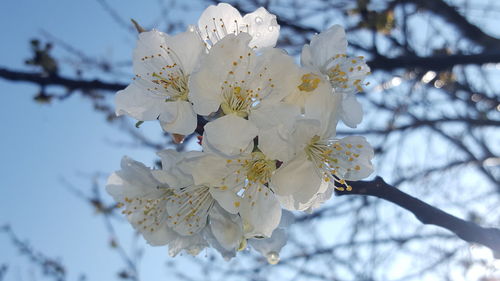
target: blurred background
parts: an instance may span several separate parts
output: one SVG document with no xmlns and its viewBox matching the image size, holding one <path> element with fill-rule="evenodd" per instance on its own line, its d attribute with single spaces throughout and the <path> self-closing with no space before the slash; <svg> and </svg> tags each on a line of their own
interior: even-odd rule
<svg viewBox="0 0 500 281">
<path fill-rule="evenodd" d="M 381 280 L 500 280 L 500 263 L 487 248 L 465 243 L 447 231 L 433 226 L 424 226 L 411 214 L 385 201 L 361 196 L 335 197 L 313 214 L 297 213 L 287 246 L 282 251 L 280 264 L 271 267 L 261 256 L 247 250 L 231 261 L 225 263 L 213 249 L 204 251 L 197 257 L 183 256 L 169 258 L 165 247 L 149 247 L 122 217 L 104 188 L 107 175 L 118 169 L 121 157 L 127 155 L 152 167 L 159 161 L 154 152 L 172 146 L 171 138 L 154 122 L 147 122 L 136 128 L 130 118 L 115 118 L 113 95 L 132 80 L 131 55 L 138 34 L 130 23 L 132 17 L 148 30 L 154 28 L 172 34 L 184 31 L 188 24 L 194 24 L 204 8 L 219 1 L 131 0 L 44 1 L 28 0 L 2 0 L 0 4 L 0 22 L 2 38 L 0 46 L 0 92 L 3 107 L 0 111 L 0 281 L 57 280 Z M 278 17 L 281 28 L 279 46 L 295 57 L 313 35 L 335 24 L 342 24 L 347 31 L 350 55 L 365 56 L 372 71 L 365 92 L 357 94 L 366 112 L 362 124 L 355 130 L 344 127 L 338 129 L 339 137 L 351 134 L 365 135 L 375 148 L 375 173 L 402 190 L 452 214 L 491 227 L 500 227 L 500 2 L 493 0 L 249 0 L 229 1 L 244 14 L 263 6 Z M 179 149 L 197 145 L 194 138 Z"/>
</svg>

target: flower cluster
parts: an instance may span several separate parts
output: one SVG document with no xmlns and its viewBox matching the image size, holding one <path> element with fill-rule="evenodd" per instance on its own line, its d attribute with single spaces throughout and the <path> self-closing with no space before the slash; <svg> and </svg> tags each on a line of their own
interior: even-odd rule
<svg viewBox="0 0 500 281">
<path fill-rule="evenodd" d="M 361 89 L 369 69 L 362 57 L 350 57 L 346 55 L 347 42 L 343 28 L 336 25 L 313 37 L 310 43 L 303 47 L 300 67 L 282 50 L 275 48 L 280 29 L 275 17 L 262 7 L 244 16 L 227 3 L 206 8 L 196 26 L 190 26 L 187 31 L 173 36 L 155 30 L 140 33 L 133 59 L 134 81 L 116 96 L 116 115 L 128 115 L 140 121 L 158 120 L 163 130 L 178 137 L 200 133 L 202 151 L 179 152 L 169 149 L 157 152 L 162 161 L 162 169 L 152 169 L 127 157 L 122 160 L 121 169 L 108 177 L 107 190 L 120 205 L 129 222 L 152 245 L 168 245 L 170 255 L 174 256 L 182 251 L 195 255 L 208 246 L 216 248 L 226 260 L 234 257 L 237 251 L 251 247 L 266 256 L 271 264 L 278 262 L 280 251 L 287 239 L 286 227 L 293 222 L 291 211 L 311 211 L 330 198 L 334 190 L 351 190 L 347 182 L 366 178 L 372 171 L 373 150 L 364 138 L 359 136 L 336 138 L 336 128 L 339 121 L 353 128 L 362 120 L 362 109 L 355 96 Z"/>
</svg>

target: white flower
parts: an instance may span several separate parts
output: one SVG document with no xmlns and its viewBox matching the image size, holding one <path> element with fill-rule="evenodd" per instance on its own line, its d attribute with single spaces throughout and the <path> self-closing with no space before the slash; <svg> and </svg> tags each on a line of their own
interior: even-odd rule
<svg viewBox="0 0 500 281">
<path fill-rule="evenodd" d="M 306 67 L 303 67 L 294 72 L 290 72 L 286 75 L 294 76 L 295 85 L 290 90 L 289 95 L 283 100 L 287 103 L 296 105 L 300 107 L 303 113 L 307 103 L 313 102 L 312 100 L 320 98 L 321 99 L 325 99 L 320 96 L 326 95 L 331 97 L 332 93 L 332 88 L 330 83 L 328 79 L 321 73 L 314 69 L 310 69 Z"/>
<path fill-rule="evenodd" d="M 114 173 L 109 177 L 106 187 L 107 192 L 121 205 L 126 208 L 121 212 L 126 215 L 128 220 L 136 230 L 142 234 L 149 244 L 154 246 L 169 245 L 169 254 L 173 256 L 177 255 L 180 251 L 185 250 L 190 254 L 195 255 L 208 245 L 201 235 L 183 236 L 172 230 L 167 224 L 167 211 L 166 202 L 172 198 L 173 193 L 166 183 L 162 183 L 153 175 L 154 171 L 150 169 L 143 164 L 124 156 L 121 163 L 121 170 Z"/>
<path fill-rule="evenodd" d="M 268 159 L 262 152 L 253 152 L 230 159 L 211 154 L 206 154 L 198 159 L 193 164 L 193 176 L 196 184 L 205 184 L 211 186 L 218 186 L 222 190 L 227 190 L 232 192 L 241 193 L 242 197 L 237 200 L 227 197 L 226 198 L 220 197 L 216 199 L 222 207 L 232 205 L 238 209 L 243 222 L 245 237 L 270 237 L 274 229 L 278 226 L 281 216 L 281 208 L 278 201 L 268 183 L 276 168 L 276 161 Z"/>
<path fill-rule="evenodd" d="M 330 138 L 335 137 L 338 114 L 339 100 L 338 96 L 333 95 L 329 92 L 317 91 L 303 99 L 304 105 L 297 104 L 279 103 L 268 106 L 263 106 L 255 111 L 251 118 L 259 127 L 258 148 L 270 158 L 278 160 L 282 162 L 287 162 L 293 158 L 297 152 L 296 141 L 292 135 L 296 125 L 296 120 L 307 119 L 314 119 L 318 126 L 319 134 L 325 138 Z"/>
<path fill-rule="evenodd" d="M 195 157 L 199 153 L 188 153 L 182 154 L 172 150 L 158 152 L 162 159 L 164 170 L 152 170 L 140 163 L 124 156 L 122 163 L 122 170 L 113 173 L 109 178 L 106 188 L 116 201 L 125 207 L 123 213 L 136 230 L 140 232 L 151 245 L 169 245 L 169 253 L 174 256 L 183 250 L 193 255 L 197 255 L 200 251 L 208 245 L 204 237 L 210 231 L 210 238 L 214 238 L 218 246 L 228 251 L 236 251 L 245 239 L 243 233 L 243 224 L 240 217 L 236 214 L 238 209 L 231 203 L 230 207 L 222 208 L 213 198 L 223 198 L 219 201 L 235 201 L 240 199 L 235 193 L 201 185 L 195 185 L 189 173 L 190 166 L 184 160 Z"/>
<path fill-rule="evenodd" d="M 338 25 L 334 25 L 327 30 L 313 37 L 309 45 L 304 45 L 301 56 L 302 65 L 316 70 L 326 76 L 332 85 L 335 95 L 341 95 L 342 101 L 339 113 L 341 120 L 347 125 L 351 127 L 355 127 L 361 122 L 363 113 L 361 106 L 356 99 L 354 94 L 362 90 L 363 80 L 370 71 L 369 67 L 366 64 L 363 57 L 347 57 L 346 53 L 347 43 L 344 29 Z"/>
<path fill-rule="evenodd" d="M 269 13 L 266 9 L 262 7 L 253 12 L 242 17 L 237 9 L 226 3 L 221 3 L 216 6 L 212 5 L 206 8 L 200 17 L 198 23 L 196 30 L 201 38 L 206 44 L 207 48 L 211 47 L 228 34 L 238 34 L 242 32 L 248 33 L 252 38 L 248 45 L 253 48 L 274 47 L 278 39 L 280 27 L 277 23 L 276 16 Z"/>
<path fill-rule="evenodd" d="M 223 189 L 218 187 L 210 187 L 206 185 L 195 184 L 191 175 L 195 166 L 192 164 L 192 160 L 200 157 L 204 153 L 198 152 L 188 152 L 182 154 L 174 150 L 165 150 L 158 153 L 162 160 L 162 166 L 167 168 L 169 172 L 160 174 L 168 177 L 164 178 L 169 182 L 172 189 L 172 195 L 166 202 L 167 217 L 166 220 L 167 225 L 179 234 L 185 236 L 199 235 L 208 224 L 210 227 L 210 232 L 216 240 L 218 245 L 228 251 L 237 249 L 243 239 L 241 219 L 236 214 L 238 210 L 232 203 L 239 200 L 239 197 L 230 190 Z M 215 201 L 217 200 L 222 202 L 231 201 L 231 204 L 221 206 Z M 169 179 L 173 176 L 174 180 Z"/>
<path fill-rule="evenodd" d="M 351 189 L 345 180 L 357 180 L 367 177 L 373 170 L 370 162 L 373 157 L 373 150 L 363 137 L 351 136 L 340 139 L 335 139 L 325 133 L 319 121 L 312 119 L 303 119 L 296 122 L 295 129 L 291 135 L 290 144 L 296 152 L 295 157 L 288 162 L 283 164 L 275 173 L 271 180 L 273 186 L 281 202 L 286 208 L 300 210 L 304 210 L 312 206 L 317 208 L 317 202 L 321 203 L 321 198 L 316 198 L 319 194 L 326 193 L 330 183 L 339 184 L 334 187 L 340 190 Z"/>
<path fill-rule="evenodd" d="M 127 114 L 140 121 L 159 120 L 164 130 L 168 132 L 186 135 L 193 132 L 197 123 L 196 116 L 188 99 L 189 90 L 188 85 L 189 76 L 197 64 L 204 48 L 196 33 L 187 31 L 173 36 L 155 30 L 147 32 L 140 33 L 136 49 L 134 51 L 133 65 L 135 76 L 134 81 L 125 89 L 117 93 L 116 100 L 116 111 L 117 115 Z"/>
<path fill-rule="evenodd" d="M 211 122 L 205 126 L 205 135 L 203 139 L 204 150 L 214 150 L 226 155 L 236 155 L 246 150 L 257 135 L 259 125 L 252 121 L 252 112 L 262 106 L 276 103 L 283 99 L 288 93 L 287 89 L 290 87 L 288 71 L 297 68 L 291 58 L 278 49 L 266 49 L 260 54 L 255 53 L 248 45 L 252 37 L 243 32 L 238 35 L 228 35 L 218 42 L 202 60 L 199 71 L 193 74 L 189 84 L 190 90 L 189 98 L 193 103 L 193 107 L 196 113 L 205 116 L 218 112 L 223 116 Z"/>
</svg>

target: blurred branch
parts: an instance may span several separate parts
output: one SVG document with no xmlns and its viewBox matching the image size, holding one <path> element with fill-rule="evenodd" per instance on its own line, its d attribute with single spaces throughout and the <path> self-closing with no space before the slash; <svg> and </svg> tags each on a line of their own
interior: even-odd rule
<svg viewBox="0 0 500 281">
<path fill-rule="evenodd" d="M 387 71 L 399 68 L 403 68 L 407 69 L 418 68 L 429 70 L 442 70 L 449 69 L 457 65 L 465 65 L 470 64 L 479 65 L 487 63 L 496 63 L 500 62 L 500 53 L 496 52 L 484 53 L 468 55 L 464 54 L 450 55 L 438 55 L 430 57 L 406 56 L 402 56 L 395 58 L 387 58 L 382 56 L 378 56 L 367 64 L 374 70 L 383 70 Z"/>
<path fill-rule="evenodd" d="M 411 196 L 396 188 L 388 184 L 381 177 L 377 177 L 371 181 L 363 181 L 351 182 L 352 191 L 336 191 L 336 195 L 365 195 L 377 197 L 391 202 L 409 211 L 415 215 L 417 219 L 423 223 L 442 227 L 454 233 L 460 238 L 467 242 L 480 244 L 489 247 L 494 253 L 496 258 L 500 258 L 500 230 L 496 228 L 488 228 L 482 227 L 472 222 L 461 219 L 447 213 L 420 200 Z"/>
<path fill-rule="evenodd" d="M 487 34 L 482 30 L 470 22 L 462 15 L 457 10 L 457 8 L 450 5 L 442 0 L 398 0 L 393 3 L 412 3 L 431 12 L 440 17 L 448 23 L 456 27 L 461 34 L 470 40 L 488 49 L 495 50 L 500 46 L 500 40 Z"/>
<path fill-rule="evenodd" d="M 27 82 L 37 84 L 41 86 L 60 86 L 75 90 L 100 90 L 117 91 L 125 88 L 126 85 L 118 83 L 113 83 L 101 81 L 96 79 L 92 80 L 75 79 L 63 77 L 55 74 L 53 75 L 43 75 L 37 72 L 15 71 L 9 70 L 5 68 L 0 67 L 0 77 L 10 81 L 23 82 Z"/>
<path fill-rule="evenodd" d="M 399 68 L 407 68 L 405 69 L 417 68 L 439 70 L 447 69 L 457 65 L 472 64 L 500 63 L 500 53 L 482 53 L 484 54 L 464 55 L 436 56 L 428 57 L 405 56 L 394 58 L 388 58 L 380 56 L 368 62 L 372 70 L 383 70 L 387 71 Z M 101 81 L 97 79 L 91 80 L 76 79 L 64 77 L 56 74 L 50 75 L 43 75 L 37 72 L 15 71 L 0 67 L 0 78 L 13 81 L 34 83 L 43 86 L 60 86 L 75 90 L 97 90 L 116 91 L 126 88 L 125 84 Z"/>
<path fill-rule="evenodd" d="M 64 265 L 60 262 L 55 259 L 49 258 L 40 252 L 38 252 L 31 247 L 27 242 L 21 240 L 12 230 L 9 225 L 7 225 L 0 227 L 0 232 L 4 233 L 9 237 L 13 244 L 20 252 L 20 253 L 28 258 L 32 264 L 39 266 L 44 276 L 51 278 L 56 281 L 62 281 L 66 280 L 66 269 Z M 6 267 L 2 266 L 0 269 L 0 277 L 2 277 L 6 270 Z"/>
</svg>

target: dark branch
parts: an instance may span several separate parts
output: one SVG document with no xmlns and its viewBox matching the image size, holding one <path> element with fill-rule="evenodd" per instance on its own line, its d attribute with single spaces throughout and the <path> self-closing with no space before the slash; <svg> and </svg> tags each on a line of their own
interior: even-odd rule
<svg viewBox="0 0 500 281">
<path fill-rule="evenodd" d="M 27 82 L 33 83 L 42 86 L 59 86 L 67 88 L 73 90 L 98 90 L 117 91 L 125 88 L 127 86 L 125 84 L 115 83 L 106 82 L 95 79 L 96 80 L 88 80 L 76 79 L 68 78 L 57 75 L 46 75 L 36 72 L 13 71 L 5 68 L 0 68 L 0 77 L 10 81 Z"/>
<path fill-rule="evenodd" d="M 484 54 L 466 55 L 459 55 L 441 56 L 425 57 L 407 56 L 395 58 L 378 57 L 373 60 L 368 62 L 373 71 L 380 70 L 388 71 L 399 68 L 403 68 L 410 69 L 415 68 L 439 70 L 448 69 L 456 65 L 495 63 L 500 62 L 500 53 L 482 53 Z M 116 91 L 126 88 L 125 84 L 105 82 L 97 79 L 91 80 L 85 80 L 69 78 L 56 75 L 45 75 L 35 72 L 14 71 L 0 67 L 0 77 L 10 81 L 29 82 L 43 86 L 61 86 L 73 90 L 97 90 Z"/>
<path fill-rule="evenodd" d="M 500 53 L 497 52 L 493 53 L 485 53 L 469 55 L 462 54 L 452 55 L 438 55 L 430 57 L 405 56 L 394 58 L 388 58 L 380 56 L 367 63 L 374 70 L 381 70 L 388 71 L 400 68 L 410 69 L 415 68 L 419 68 L 427 70 L 445 70 L 457 65 L 463 65 L 472 64 L 479 65 L 487 63 L 493 63 L 500 62 Z"/>
<path fill-rule="evenodd" d="M 409 211 L 415 215 L 418 220 L 425 224 L 429 224 L 439 226 L 449 230 L 455 234 L 460 238 L 468 242 L 480 244 L 490 248 L 494 253 L 496 258 L 500 258 L 500 230 L 495 228 L 488 228 L 482 227 L 472 222 L 461 219 L 447 213 L 420 200 L 411 196 L 388 184 L 382 178 L 378 177 L 371 181 L 365 181 L 351 182 L 352 191 L 336 191 L 337 195 L 365 195 L 377 197 L 391 202 Z"/>
<path fill-rule="evenodd" d="M 491 50 L 497 49 L 500 45 L 500 40 L 487 34 L 482 30 L 468 21 L 465 17 L 458 12 L 456 8 L 441 0 L 401 0 L 394 3 L 413 3 L 420 7 L 425 9 L 444 19 L 448 23 L 455 26 L 462 35 L 472 41 Z"/>
</svg>

